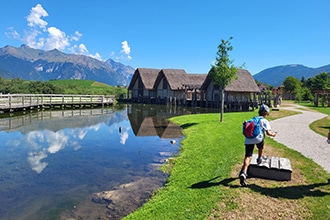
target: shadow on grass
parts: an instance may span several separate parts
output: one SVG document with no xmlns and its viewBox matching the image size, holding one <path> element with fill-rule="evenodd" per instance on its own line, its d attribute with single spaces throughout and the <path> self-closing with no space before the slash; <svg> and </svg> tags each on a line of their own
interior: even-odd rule
<svg viewBox="0 0 330 220">
<path fill-rule="evenodd" d="M 187 124 L 182 124 L 180 127 L 184 129 L 185 129 L 192 126 L 199 124 L 197 123 L 185 123 Z"/>
<path fill-rule="evenodd" d="M 255 184 L 248 185 L 247 187 L 254 191 L 264 195 L 270 196 L 274 198 L 298 199 L 308 196 L 315 197 L 320 197 L 330 195 L 330 192 L 324 191 L 316 188 L 320 187 L 330 185 L 330 178 L 327 183 L 318 183 L 307 185 L 302 185 L 288 186 L 272 188 L 262 187 Z M 227 186 L 231 188 L 238 188 L 242 186 L 230 183 L 234 181 L 239 178 L 230 178 L 224 179 L 220 181 L 215 181 L 220 177 L 218 176 L 209 180 L 199 182 L 191 185 L 189 188 L 198 189 L 210 187 L 222 185 Z"/>
<path fill-rule="evenodd" d="M 195 189 L 199 189 L 211 187 L 216 186 L 222 185 L 226 186 L 230 186 L 232 188 L 237 188 L 241 186 L 236 185 L 238 186 L 233 185 L 229 185 L 230 183 L 239 178 L 230 178 L 219 181 L 214 181 L 216 180 L 221 177 L 219 176 L 216 177 L 209 180 L 199 182 L 191 185 L 189 188 Z"/>
<path fill-rule="evenodd" d="M 318 187 L 327 186 L 325 185 L 330 185 L 330 181 L 329 179 L 327 183 L 319 183 L 307 185 L 301 185 L 291 186 L 272 188 L 261 187 L 255 184 L 248 185 L 249 188 L 264 195 L 270 196 L 274 198 L 299 199 L 307 196 L 312 197 L 320 197 L 325 196 L 330 194 L 329 192 L 322 191 L 321 189 L 315 189 Z"/>
</svg>

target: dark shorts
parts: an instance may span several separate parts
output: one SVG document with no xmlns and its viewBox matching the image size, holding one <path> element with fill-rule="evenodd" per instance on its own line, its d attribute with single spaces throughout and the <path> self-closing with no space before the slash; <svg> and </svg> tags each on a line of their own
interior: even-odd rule
<svg viewBox="0 0 330 220">
<path fill-rule="evenodd" d="M 253 153 L 254 145 L 257 145 L 255 146 L 259 149 L 262 149 L 264 146 L 264 141 L 261 142 L 257 144 L 247 144 L 245 146 L 245 157 L 251 157 Z"/>
</svg>

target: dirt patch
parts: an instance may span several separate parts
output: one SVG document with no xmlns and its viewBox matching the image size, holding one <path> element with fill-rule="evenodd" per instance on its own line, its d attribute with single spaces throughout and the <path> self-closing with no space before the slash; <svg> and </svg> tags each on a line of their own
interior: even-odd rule
<svg viewBox="0 0 330 220">
<path fill-rule="evenodd" d="M 234 180 L 226 187 L 230 187 L 238 193 L 232 201 L 220 201 L 217 205 L 216 210 L 210 215 L 209 219 L 307 219 L 311 218 L 312 214 L 310 210 L 298 199 L 287 198 L 283 198 L 285 191 L 276 198 L 276 188 L 289 189 L 290 187 L 299 186 L 306 184 L 305 178 L 298 169 L 293 169 L 291 181 L 276 181 L 257 178 L 248 178 L 248 187 L 241 187 L 239 181 L 238 177 L 242 164 L 238 164 L 233 170 L 231 176 Z M 265 146 L 264 155 L 282 157 L 282 156 L 280 151 L 275 151 L 271 146 Z M 234 208 L 226 207 L 229 204 L 235 204 Z M 273 195 L 269 195 L 273 193 Z"/>
<path fill-rule="evenodd" d="M 129 183 L 120 185 L 112 190 L 96 193 L 90 196 L 84 201 L 72 210 L 62 214 L 61 219 L 65 220 L 96 219 L 120 219 L 132 212 L 141 206 L 150 199 L 151 196 L 162 186 L 164 182 L 164 178 L 152 177 L 145 178 L 141 178 Z"/>
</svg>

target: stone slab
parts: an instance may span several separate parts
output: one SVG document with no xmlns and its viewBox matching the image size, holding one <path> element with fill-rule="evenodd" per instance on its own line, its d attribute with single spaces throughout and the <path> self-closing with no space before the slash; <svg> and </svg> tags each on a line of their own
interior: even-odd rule
<svg viewBox="0 0 330 220">
<path fill-rule="evenodd" d="M 248 170 L 248 176 L 251 177 L 255 177 L 269 179 L 281 181 L 286 181 L 291 180 L 292 169 L 291 164 L 289 159 L 285 158 L 281 158 L 272 156 L 273 157 L 267 156 L 263 156 L 262 159 L 262 163 L 258 165 L 256 161 L 257 161 L 258 156 L 257 154 L 253 154 Z"/>
</svg>

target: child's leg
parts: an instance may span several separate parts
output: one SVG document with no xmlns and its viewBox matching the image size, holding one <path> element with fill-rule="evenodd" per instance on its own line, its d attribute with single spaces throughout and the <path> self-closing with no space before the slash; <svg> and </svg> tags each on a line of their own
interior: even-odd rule
<svg viewBox="0 0 330 220">
<path fill-rule="evenodd" d="M 262 157 L 263 150 L 264 146 L 264 141 L 261 142 L 257 144 L 258 152 L 258 157 Z"/>
<path fill-rule="evenodd" d="M 241 172 L 245 172 L 243 173 L 247 174 L 247 170 L 250 163 L 253 152 L 254 144 L 248 144 L 250 145 L 245 145 L 245 157 L 243 163 L 242 169 Z"/>
<path fill-rule="evenodd" d="M 246 174 L 247 174 L 247 170 L 251 160 L 251 157 L 245 157 L 243 163 L 242 171 Z"/>
<path fill-rule="evenodd" d="M 264 141 L 260 142 L 262 143 L 257 144 L 258 152 L 258 154 L 257 163 L 260 164 L 262 160 L 261 160 L 263 153 L 264 145 Z"/>
</svg>

